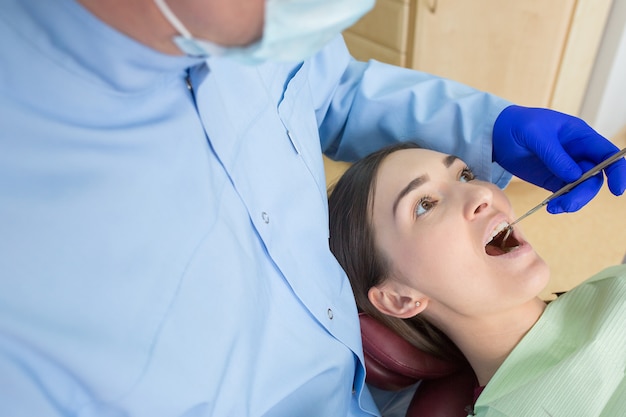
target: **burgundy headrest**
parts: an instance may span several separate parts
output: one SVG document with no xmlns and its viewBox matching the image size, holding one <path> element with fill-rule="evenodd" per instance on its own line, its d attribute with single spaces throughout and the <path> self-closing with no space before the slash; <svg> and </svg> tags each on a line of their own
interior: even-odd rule
<svg viewBox="0 0 626 417">
<path fill-rule="evenodd" d="M 366 382 L 376 388 L 393 391 L 408 387 L 420 380 L 422 381 L 414 395 L 406 413 L 406 417 L 466 417 L 467 407 L 472 406 L 476 381 L 475 375 L 469 365 L 457 365 L 437 358 L 416 348 L 383 324 L 365 313 L 360 313 L 360 320 L 366 371 Z"/>
<path fill-rule="evenodd" d="M 453 374 L 460 369 L 458 365 L 444 361 L 416 348 L 393 331 L 372 317 L 364 313 L 359 313 L 363 346 L 367 372 L 367 382 L 377 388 L 388 390 L 398 390 L 406 387 L 420 380 L 436 379 Z"/>
</svg>

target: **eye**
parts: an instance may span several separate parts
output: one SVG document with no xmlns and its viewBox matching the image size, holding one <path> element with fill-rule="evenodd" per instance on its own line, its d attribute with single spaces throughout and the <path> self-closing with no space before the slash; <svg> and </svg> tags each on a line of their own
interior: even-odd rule
<svg viewBox="0 0 626 417">
<path fill-rule="evenodd" d="M 466 167 L 462 169 L 459 175 L 459 181 L 463 182 L 467 182 L 471 181 L 475 179 L 475 175 L 474 174 L 470 168 L 466 166 Z"/>
<path fill-rule="evenodd" d="M 429 196 L 424 196 L 418 201 L 414 211 L 415 217 L 419 217 L 425 214 L 436 206 L 437 202 Z"/>
</svg>

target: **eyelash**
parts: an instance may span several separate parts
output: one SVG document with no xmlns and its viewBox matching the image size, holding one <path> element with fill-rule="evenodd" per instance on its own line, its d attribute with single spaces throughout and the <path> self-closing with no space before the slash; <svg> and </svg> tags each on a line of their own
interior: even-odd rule
<svg viewBox="0 0 626 417">
<path fill-rule="evenodd" d="M 427 195 L 422 197 L 418 200 L 414 210 L 414 214 L 416 218 L 420 217 L 425 214 L 429 211 L 436 206 L 437 202 L 435 199 L 430 196 Z M 423 206 L 427 203 L 431 205 L 430 207 L 425 207 Z M 424 210 L 423 214 L 419 212 L 420 208 Z"/>
<path fill-rule="evenodd" d="M 418 200 L 414 210 L 414 214 L 416 218 L 420 217 L 425 214 L 431 210 L 437 205 L 438 201 L 431 196 L 427 195 L 422 197 Z M 458 177 L 460 181 L 468 182 L 473 180 L 476 178 L 474 174 L 470 168 L 466 166 L 460 172 Z M 418 212 L 421 209 L 425 211 L 422 213 Z M 424 207 L 425 203 L 429 206 Z"/>
<path fill-rule="evenodd" d="M 469 167 L 465 166 L 461 171 L 459 175 L 459 181 L 463 176 L 467 176 L 468 177 L 466 181 L 466 182 L 474 180 L 476 178 L 474 173 L 473 172 Z"/>
</svg>

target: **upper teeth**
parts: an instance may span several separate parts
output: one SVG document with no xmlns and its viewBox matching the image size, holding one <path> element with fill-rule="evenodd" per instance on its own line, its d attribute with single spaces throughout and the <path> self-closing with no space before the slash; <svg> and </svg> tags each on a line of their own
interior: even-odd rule
<svg viewBox="0 0 626 417">
<path fill-rule="evenodd" d="M 491 232 L 489 241 L 494 240 L 492 239 L 496 236 L 509 226 L 509 223 L 505 221 L 503 221 L 497 225 Z"/>
</svg>

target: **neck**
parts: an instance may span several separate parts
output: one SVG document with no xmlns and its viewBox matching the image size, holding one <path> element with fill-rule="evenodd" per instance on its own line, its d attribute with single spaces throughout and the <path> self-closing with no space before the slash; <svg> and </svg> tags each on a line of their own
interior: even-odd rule
<svg viewBox="0 0 626 417">
<path fill-rule="evenodd" d="M 525 305 L 505 313 L 493 317 L 469 318 L 462 318 L 446 329 L 445 332 L 464 354 L 475 372 L 480 386 L 486 385 L 510 353 L 537 321 L 545 309 L 546 303 L 537 298 Z"/>
<path fill-rule="evenodd" d="M 86 9 L 110 26 L 141 43 L 163 53 L 174 55 L 181 55 L 181 52 L 172 41 L 172 37 L 176 35 L 175 31 L 163 16 L 152 0 L 78 0 Z"/>
</svg>

